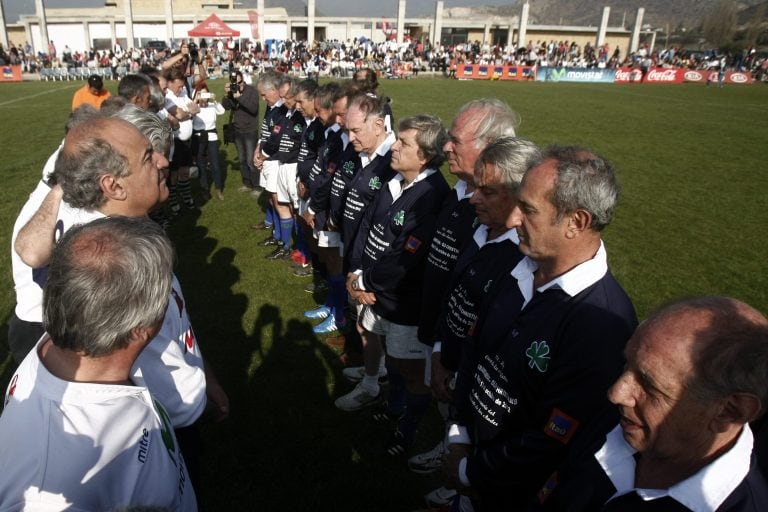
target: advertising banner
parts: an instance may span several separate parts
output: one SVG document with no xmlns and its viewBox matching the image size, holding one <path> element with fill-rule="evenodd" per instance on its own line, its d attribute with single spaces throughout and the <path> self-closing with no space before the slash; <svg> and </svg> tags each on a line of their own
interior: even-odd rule
<svg viewBox="0 0 768 512">
<path fill-rule="evenodd" d="M 21 82 L 22 78 L 21 65 L 4 65 L 0 67 L 1 72 L 0 75 L 0 82 Z"/>
<path fill-rule="evenodd" d="M 480 80 L 534 80 L 536 76 L 536 68 L 529 66 L 506 66 L 471 64 L 458 64 L 456 77 L 461 80 L 475 79 Z"/>
<path fill-rule="evenodd" d="M 568 67 L 562 68 L 540 67 L 537 72 L 536 80 L 550 82 L 570 82 L 593 83 L 614 83 L 615 79 L 616 71 L 612 69 L 588 68 L 576 68 Z"/>
<path fill-rule="evenodd" d="M 698 70 L 658 68 L 649 70 L 644 78 L 640 69 L 636 68 L 621 68 L 616 71 L 615 83 L 706 83 L 708 82 L 717 83 L 718 79 L 718 70 Z M 744 72 L 731 71 L 726 72 L 724 82 L 727 84 L 749 84 L 754 82 L 750 72 Z"/>
<path fill-rule="evenodd" d="M 683 74 L 683 80 L 686 82 L 701 83 L 705 83 L 709 82 L 717 84 L 719 72 L 715 70 L 685 70 Z M 754 82 L 754 80 L 750 72 L 729 71 L 725 73 L 724 83 L 729 84 L 750 84 Z"/>
</svg>

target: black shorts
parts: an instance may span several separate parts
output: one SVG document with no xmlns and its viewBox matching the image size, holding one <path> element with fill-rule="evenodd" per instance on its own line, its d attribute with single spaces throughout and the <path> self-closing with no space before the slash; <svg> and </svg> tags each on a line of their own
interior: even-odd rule
<svg viewBox="0 0 768 512">
<path fill-rule="evenodd" d="M 181 167 L 187 167 L 191 166 L 192 162 L 191 140 L 183 141 L 174 138 L 174 145 L 173 158 L 170 163 L 170 170 L 174 171 L 177 170 Z"/>
</svg>

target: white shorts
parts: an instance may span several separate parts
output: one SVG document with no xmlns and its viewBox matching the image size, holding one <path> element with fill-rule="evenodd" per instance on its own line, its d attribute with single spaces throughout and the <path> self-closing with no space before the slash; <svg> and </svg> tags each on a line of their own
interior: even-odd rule
<svg viewBox="0 0 768 512">
<path fill-rule="evenodd" d="M 303 216 L 306 211 L 308 210 L 308 206 L 309 202 L 308 200 L 300 199 L 299 198 L 299 203 L 297 207 L 297 211 L 299 215 Z"/>
<path fill-rule="evenodd" d="M 342 243 L 341 238 L 341 233 L 337 231 L 327 231 L 315 230 L 314 235 L 317 240 L 319 247 L 328 248 L 337 248 L 341 247 Z"/>
<path fill-rule="evenodd" d="M 380 335 L 386 336 L 386 353 L 391 357 L 398 359 L 425 359 L 429 350 L 428 346 L 418 341 L 417 331 L 419 326 L 409 326 L 393 323 L 383 318 L 374 312 L 371 307 L 367 306 L 363 308 L 360 324 L 368 331 Z"/>
<path fill-rule="evenodd" d="M 294 208 L 298 208 L 299 201 L 298 194 L 296 177 L 297 167 L 296 163 L 279 164 L 277 184 L 277 196 L 278 202 L 291 204 Z"/>
<path fill-rule="evenodd" d="M 260 186 L 270 193 L 277 193 L 277 185 L 279 165 L 279 161 L 275 160 L 267 160 L 263 162 L 260 179 Z"/>
</svg>

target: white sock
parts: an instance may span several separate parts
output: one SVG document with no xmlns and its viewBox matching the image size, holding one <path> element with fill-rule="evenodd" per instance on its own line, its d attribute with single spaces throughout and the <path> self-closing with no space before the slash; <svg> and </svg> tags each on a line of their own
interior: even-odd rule
<svg viewBox="0 0 768 512">
<path fill-rule="evenodd" d="M 382 376 L 387 375 L 386 364 L 386 358 L 383 354 L 380 359 L 379 366 L 378 375 Z"/>
<path fill-rule="evenodd" d="M 377 395 L 380 389 L 378 381 L 378 376 L 371 376 L 365 375 L 361 382 L 361 386 L 372 395 Z"/>
</svg>

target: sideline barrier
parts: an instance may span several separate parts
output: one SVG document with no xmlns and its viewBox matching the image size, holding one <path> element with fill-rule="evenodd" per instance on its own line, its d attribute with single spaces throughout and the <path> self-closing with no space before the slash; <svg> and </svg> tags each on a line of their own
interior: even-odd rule
<svg viewBox="0 0 768 512">
<path fill-rule="evenodd" d="M 526 80 L 536 80 L 536 68 L 532 66 L 527 66 L 505 65 L 501 66 L 493 65 L 467 64 L 461 64 L 457 66 L 456 78 L 462 80 L 468 79 L 517 81 Z"/>
<path fill-rule="evenodd" d="M 557 82 L 605 83 L 615 83 L 616 70 L 612 69 L 563 67 L 559 68 L 549 67 L 540 67 L 536 77 L 536 81 Z"/>
<path fill-rule="evenodd" d="M 644 80 L 643 79 L 641 70 L 636 68 L 621 68 L 616 71 L 616 83 L 706 83 L 709 81 L 716 84 L 718 80 L 718 71 L 714 70 L 700 70 L 657 68 L 648 70 Z M 727 71 L 725 75 L 724 83 L 729 84 L 752 84 L 754 80 L 750 72 Z"/>
<path fill-rule="evenodd" d="M 461 64 L 457 66 L 456 78 L 462 80 L 534 80 L 540 82 L 614 83 L 622 84 L 633 83 L 705 83 L 709 82 L 717 83 L 718 70 L 694 70 L 675 68 L 656 68 L 648 70 L 644 79 L 640 68 L 625 68 L 613 69 L 564 67 L 502 66 L 470 64 Z M 750 72 L 728 71 L 725 76 L 724 84 L 751 84 L 755 82 Z"/>
<path fill-rule="evenodd" d="M 0 75 L 0 82 L 21 82 L 23 79 L 20 65 L 5 65 L 0 67 L 1 72 Z"/>
</svg>

